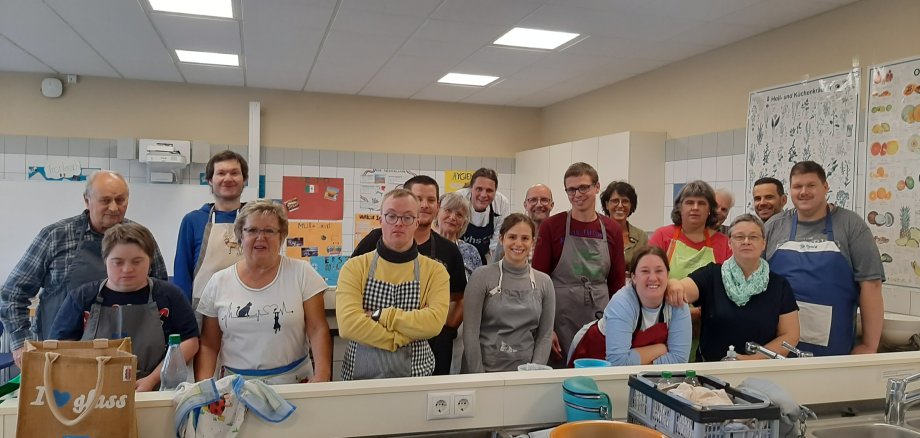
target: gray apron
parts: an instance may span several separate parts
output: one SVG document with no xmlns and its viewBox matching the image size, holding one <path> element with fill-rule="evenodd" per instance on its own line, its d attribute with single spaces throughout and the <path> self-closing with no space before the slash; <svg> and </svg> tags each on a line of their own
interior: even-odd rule
<svg viewBox="0 0 920 438">
<path fill-rule="evenodd" d="M 165 355 L 166 347 L 159 310 L 154 299 L 154 282 L 148 279 L 150 287 L 148 303 L 136 305 L 103 306 L 101 293 L 106 281 L 101 283 L 84 330 L 82 340 L 91 340 L 99 338 L 118 339 L 126 336 L 131 338 L 132 349 L 137 358 L 137 379 L 144 378 L 154 371 Z"/>
<path fill-rule="evenodd" d="M 482 313 L 481 326 L 493 328 L 490 330 L 480 330 L 479 341 L 484 372 L 516 371 L 518 366 L 532 361 L 535 344 L 534 337 L 539 325 L 542 309 L 542 303 L 535 291 L 535 281 L 532 267 L 529 271 L 531 289 L 515 290 L 502 287 L 503 272 L 502 267 L 503 261 L 498 261 L 500 274 L 498 285 L 485 296 Z"/>
<path fill-rule="evenodd" d="M 349 341 L 344 358 L 342 373 L 343 380 L 352 380 L 418 376 L 428 376 L 432 374 L 435 364 L 434 356 L 427 340 L 416 340 L 391 352 L 354 341 Z M 363 296 L 363 306 L 367 311 L 394 307 L 404 310 L 418 310 L 420 301 L 420 265 L 417 257 L 414 261 L 414 280 L 399 284 L 393 284 L 377 280 L 374 276 L 379 256 L 375 251 L 370 267 L 368 277 Z"/>
<path fill-rule="evenodd" d="M 33 327 L 34 334 L 41 340 L 48 339 L 58 311 L 69 292 L 88 282 L 105 279 L 107 274 L 104 262 L 101 253 L 101 236 L 93 234 L 91 240 L 84 240 L 87 232 L 84 228 L 78 239 L 80 243 L 66 270 L 67 275 L 63 280 L 63 285 L 59 289 L 52 291 L 46 288 L 42 290 L 36 312 L 36 319 L 39 327 Z"/>
<path fill-rule="evenodd" d="M 571 210 L 567 214 L 563 249 L 560 259 L 551 275 L 555 289 L 556 305 L 554 328 L 563 352 L 568 352 L 574 336 L 584 325 L 597 319 L 596 312 L 603 312 L 609 300 L 607 278 L 611 265 L 608 247 L 606 228 L 598 217 L 602 235 L 601 239 L 570 236 Z M 551 360 L 555 365 L 564 367 L 564 363 Z"/>
</svg>

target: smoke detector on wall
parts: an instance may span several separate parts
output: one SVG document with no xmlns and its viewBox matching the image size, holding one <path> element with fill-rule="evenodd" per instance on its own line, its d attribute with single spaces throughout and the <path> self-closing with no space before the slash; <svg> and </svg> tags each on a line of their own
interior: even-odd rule
<svg viewBox="0 0 920 438">
<path fill-rule="evenodd" d="M 44 96 L 50 98 L 57 98 L 61 96 L 63 92 L 63 84 L 61 80 L 56 78 L 44 78 L 41 84 L 41 91 Z"/>
</svg>

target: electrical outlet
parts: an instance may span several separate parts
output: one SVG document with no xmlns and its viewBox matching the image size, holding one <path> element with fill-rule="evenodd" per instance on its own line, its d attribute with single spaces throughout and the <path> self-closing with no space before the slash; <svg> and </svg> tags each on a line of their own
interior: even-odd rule
<svg viewBox="0 0 920 438">
<path fill-rule="evenodd" d="M 447 392 L 441 393 L 428 393 L 427 414 L 427 420 L 447 419 L 452 417 L 452 394 Z"/>
<path fill-rule="evenodd" d="M 475 413 L 475 391 L 460 391 L 452 393 L 452 418 L 465 418 L 474 417 Z"/>
</svg>

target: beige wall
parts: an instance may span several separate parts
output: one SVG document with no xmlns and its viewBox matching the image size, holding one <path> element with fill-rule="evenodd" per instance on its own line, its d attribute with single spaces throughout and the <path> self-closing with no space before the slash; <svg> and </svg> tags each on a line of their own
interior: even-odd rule
<svg viewBox="0 0 920 438">
<path fill-rule="evenodd" d="M 541 146 L 623 131 L 666 132 L 672 138 L 744 127 L 750 91 L 803 80 L 807 75 L 813 78 L 850 69 L 856 57 L 863 75 L 868 65 L 920 55 L 920 0 L 864 0 L 845 7 L 718 49 L 544 108 Z"/>
<path fill-rule="evenodd" d="M 248 101 L 262 102 L 262 145 L 313 149 L 432 154 L 463 156 L 513 157 L 515 152 L 539 146 L 540 110 L 536 109 L 364 97 L 245 88 L 82 77 L 77 84 L 65 87 L 65 94 L 59 99 L 44 98 L 39 91 L 41 78 L 49 75 L 0 73 L 0 134 L 101 138 L 157 138 L 203 140 L 215 144 L 247 144 Z"/>
</svg>

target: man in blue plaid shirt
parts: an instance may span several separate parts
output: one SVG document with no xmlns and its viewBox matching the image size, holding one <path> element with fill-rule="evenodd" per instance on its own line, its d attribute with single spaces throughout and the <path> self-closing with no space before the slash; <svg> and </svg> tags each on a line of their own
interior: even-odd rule
<svg viewBox="0 0 920 438">
<path fill-rule="evenodd" d="M 67 293 L 86 282 L 106 278 L 106 270 L 101 254 L 101 243 L 104 231 L 117 224 L 130 221 L 124 218 L 128 205 L 129 192 L 127 182 L 123 176 L 114 171 L 99 171 L 89 176 L 84 194 L 86 209 L 79 215 L 61 220 L 42 229 L 33 241 L 0 290 L 0 320 L 11 338 L 10 348 L 17 365 L 21 366 L 22 348 L 26 339 L 46 339 L 58 310 Z M 157 246 L 149 276 L 168 281 L 168 273 L 162 256 Z M 30 323 L 28 306 L 41 289 L 41 295 L 34 326 Z"/>
</svg>

